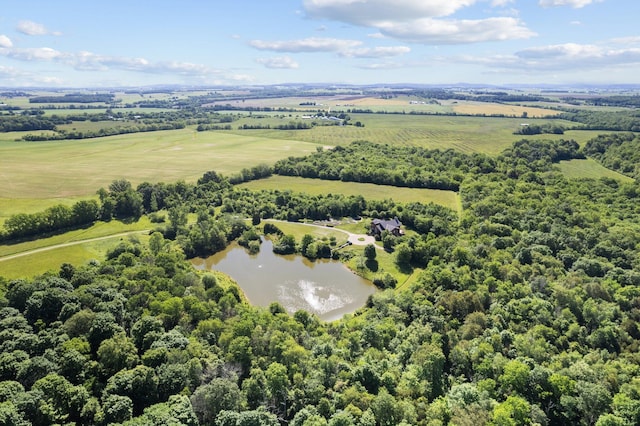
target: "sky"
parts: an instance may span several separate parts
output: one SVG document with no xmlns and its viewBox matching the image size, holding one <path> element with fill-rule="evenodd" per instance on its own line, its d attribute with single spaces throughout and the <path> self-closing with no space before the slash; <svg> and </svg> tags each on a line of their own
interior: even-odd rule
<svg viewBox="0 0 640 426">
<path fill-rule="evenodd" d="M 91 87 L 135 87 L 166 84 L 203 86 L 302 83 L 353 84 L 534 84 L 640 84 L 640 0 L 207 0 L 112 0 L 104 3 L 84 0 L 3 0 L 0 9 L 0 87 Z"/>
</svg>

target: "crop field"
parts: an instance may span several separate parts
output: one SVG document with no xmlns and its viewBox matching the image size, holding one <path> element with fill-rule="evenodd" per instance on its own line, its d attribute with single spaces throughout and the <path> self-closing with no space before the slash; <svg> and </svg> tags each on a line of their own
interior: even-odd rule
<svg viewBox="0 0 640 426">
<path fill-rule="evenodd" d="M 523 122 L 523 118 L 510 118 L 392 114 L 350 114 L 352 124 L 359 120 L 365 127 L 347 126 L 319 126 L 305 130 L 234 130 L 230 133 L 249 134 L 259 136 L 302 141 L 331 146 L 346 144 L 358 140 L 396 145 L 410 145 L 433 149 L 454 149 L 468 153 L 478 152 L 495 155 L 510 147 L 512 143 L 523 138 L 523 136 L 513 134 Z M 575 139 L 580 145 L 602 132 L 581 131 L 568 131 L 563 135 L 546 134 L 527 137 L 529 139 Z M 536 124 L 556 123 L 569 127 L 575 124 L 564 120 L 542 119 L 536 120 Z M 259 124 L 258 119 L 252 124 Z"/>
<path fill-rule="evenodd" d="M 429 189 L 403 188 L 365 183 L 331 181 L 285 176 L 273 176 L 266 179 L 257 180 L 241 184 L 240 187 L 248 188 L 252 190 L 265 190 L 286 189 L 295 192 L 303 192 L 313 195 L 330 194 L 361 195 L 366 199 L 378 200 L 391 199 L 398 202 L 418 202 L 427 203 L 431 202 L 459 211 L 459 201 L 458 194 L 452 191 Z"/>
<path fill-rule="evenodd" d="M 309 142 L 262 137 L 248 133 L 239 135 L 217 132 L 196 132 L 192 129 L 129 134 L 102 138 L 68 141 L 44 142 L 0 142 L 0 175 L 4 184 L 0 187 L 0 198 L 47 198 L 91 196 L 101 187 L 105 187 L 115 179 L 124 178 L 132 182 L 134 186 L 144 181 L 155 182 L 173 182 L 179 180 L 194 181 L 207 171 L 214 170 L 223 174 L 233 174 L 242 168 L 264 163 L 270 164 L 283 157 L 305 155 L 315 151 L 316 146 Z"/>
<path fill-rule="evenodd" d="M 604 177 L 606 178 L 615 179 L 624 182 L 632 182 L 635 180 L 630 177 L 626 176 L 604 167 L 593 159 L 576 159 L 568 161 L 563 161 L 559 163 L 559 168 L 563 174 L 569 178 L 591 178 L 596 179 Z"/>
<path fill-rule="evenodd" d="M 454 112 L 462 114 L 476 114 L 497 115 L 501 114 L 507 116 L 512 116 L 521 117 L 525 112 L 528 117 L 552 117 L 560 114 L 559 111 L 535 107 L 514 105 L 510 104 L 503 104 L 480 102 L 464 101 L 460 101 L 451 105 Z"/>
</svg>

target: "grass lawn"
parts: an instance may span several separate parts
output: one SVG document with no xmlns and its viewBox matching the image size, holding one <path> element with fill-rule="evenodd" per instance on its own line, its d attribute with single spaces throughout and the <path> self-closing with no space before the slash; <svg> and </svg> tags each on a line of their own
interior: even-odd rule
<svg viewBox="0 0 640 426">
<path fill-rule="evenodd" d="M 398 202 L 416 202 L 427 203 L 432 202 L 459 211 L 458 194 L 453 191 L 396 187 L 390 186 L 365 183 L 334 181 L 275 175 L 268 178 L 244 183 L 239 186 L 255 190 L 281 190 L 286 189 L 295 192 L 302 192 L 314 195 L 330 194 L 361 195 L 366 199 L 382 200 L 387 199 L 392 199 Z"/>
<path fill-rule="evenodd" d="M 612 170 L 608 169 L 593 159 L 576 159 L 568 161 L 561 161 L 559 164 L 559 170 L 569 178 L 591 178 L 596 179 L 604 177 L 618 180 L 624 182 L 634 182 L 633 178 L 621 174 Z"/>
</svg>

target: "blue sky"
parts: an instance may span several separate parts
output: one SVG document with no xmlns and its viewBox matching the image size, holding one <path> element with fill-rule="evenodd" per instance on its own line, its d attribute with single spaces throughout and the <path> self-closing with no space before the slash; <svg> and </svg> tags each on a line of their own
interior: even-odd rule
<svg viewBox="0 0 640 426">
<path fill-rule="evenodd" d="M 463 82 L 481 84 L 585 84 L 640 83 L 640 0 L 223 0 L 173 0 L 96 2 L 84 0 L 4 0 L 0 12 L 0 87 L 103 87 L 163 84 L 215 85 L 249 85 L 289 83 L 345 83 L 356 84 L 389 83 L 451 84 Z"/>
</svg>

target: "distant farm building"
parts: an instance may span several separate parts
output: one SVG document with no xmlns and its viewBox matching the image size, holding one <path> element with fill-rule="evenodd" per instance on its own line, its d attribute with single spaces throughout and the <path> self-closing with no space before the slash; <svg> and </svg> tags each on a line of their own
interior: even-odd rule
<svg viewBox="0 0 640 426">
<path fill-rule="evenodd" d="M 383 231 L 387 231 L 393 235 L 398 236 L 405 234 L 401 228 L 402 224 L 397 217 L 390 220 L 380 219 L 373 219 L 371 223 L 371 234 L 375 236 L 380 236 Z"/>
</svg>

